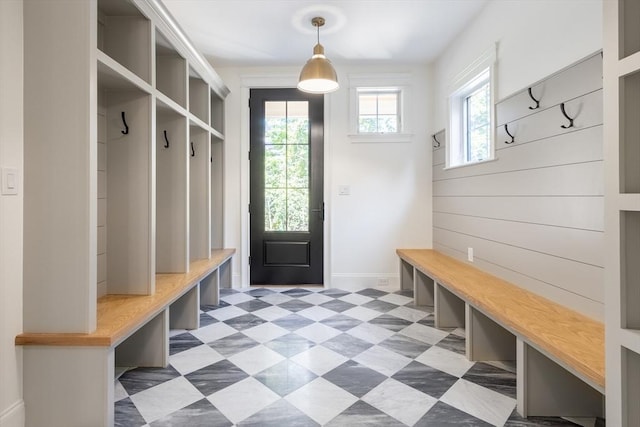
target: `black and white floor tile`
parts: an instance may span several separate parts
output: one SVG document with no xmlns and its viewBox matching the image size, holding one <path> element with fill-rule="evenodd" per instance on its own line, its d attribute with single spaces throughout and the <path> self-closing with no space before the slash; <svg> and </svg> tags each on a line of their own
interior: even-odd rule
<svg viewBox="0 0 640 427">
<path fill-rule="evenodd" d="M 120 427 L 203 426 L 274 426 L 300 427 L 325 425 L 333 427 L 382 426 L 571 426 L 570 422 L 555 418 L 522 420 L 515 412 L 516 376 L 509 367 L 468 361 L 464 355 L 464 330 L 435 330 L 432 314 L 426 307 L 414 307 L 410 293 L 366 289 L 356 292 L 318 288 L 252 288 L 240 291 L 224 289 L 219 306 L 202 306 L 201 328 L 191 331 L 173 331 L 170 343 L 170 365 L 166 368 L 140 368 L 128 371 L 116 381 L 115 425 Z"/>
</svg>

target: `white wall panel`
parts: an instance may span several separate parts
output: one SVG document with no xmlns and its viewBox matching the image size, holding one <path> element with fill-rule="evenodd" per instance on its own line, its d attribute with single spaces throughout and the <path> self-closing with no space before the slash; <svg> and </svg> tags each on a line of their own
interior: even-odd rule
<svg viewBox="0 0 640 427">
<path fill-rule="evenodd" d="M 602 232 L 518 222 L 439 213 L 434 213 L 433 222 L 435 228 L 439 228 L 516 247 L 576 261 L 601 267 L 603 266 L 603 254 L 601 249 L 604 242 Z"/>
<path fill-rule="evenodd" d="M 530 169 L 472 177 L 441 180 L 433 183 L 433 196 L 510 196 L 514 197 L 527 196 L 603 196 L 603 169 L 602 160 L 588 163 L 572 164 L 536 169 Z"/>
<path fill-rule="evenodd" d="M 434 213 L 446 213 L 486 218 L 525 222 L 536 224 L 545 224 L 558 227 L 565 227 L 596 231 L 604 231 L 604 222 L 602 213 L 604 208 L 604 200 L 602 196 L 584 197 L 534 197 L 522 196 L 515 199 L 511 197 L 445 197 L 434 197 L 433 202 Z"/>
<path fill-rule="evenodd" d="M 500 150 L 497 154 L 498 160 L 478 164 L 471 167 L 465 167 L 446 170 L 440 165 L 433 168 L 433 177 L 434 181 L 453 178 L 538 168 L 588 162 L 603 159 L 602 144 L 602 126 L 596 126 L 574 132 L 542 139 L 526 144 L 516 144 L 509 146 L 509 149 Z"/>
</svg>

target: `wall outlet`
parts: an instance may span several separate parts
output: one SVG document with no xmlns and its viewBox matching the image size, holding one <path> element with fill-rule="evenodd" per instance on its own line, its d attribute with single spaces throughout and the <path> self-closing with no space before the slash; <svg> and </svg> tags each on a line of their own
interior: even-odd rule
<svg viewBox="0 0 640 427">
<path fill-rule="evenodd" d="M 385 277 L 381 277 L 377 279 L 377 286 L 389 286 L 389 279 Z"/>
<path fill-rule="evenodd" d="M 474 251 L 472 247 L 468 247 L 468 254 L 467 252 L 468 257 L 468 261 L 473 262 L 474 262 Z"/>
<path fill-rule="evenodd" d="M 349 185 L 339 185 L 338 190 L 339 195 L 350 195 L 351 190 Z"/>
</svg>

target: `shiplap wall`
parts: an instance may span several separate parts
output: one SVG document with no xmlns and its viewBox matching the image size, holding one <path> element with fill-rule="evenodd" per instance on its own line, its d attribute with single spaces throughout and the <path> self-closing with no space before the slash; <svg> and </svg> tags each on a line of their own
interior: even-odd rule
<svg viewBox="0 0 640 427">
<path fill-rule="evenodd" d="M 445 170 L 446 135 L 443 130 L 435 135 L 440 147 L 433 141 L 433 238 L 434 248 L 462 260 L 467 260 L 467 249 L 474 249 L 475 266 L 596 319 L 603 319 L 604 305 L 603 260 L 603 229 L 604 215 L 603 192 L 602 111 L 602 57 L 597 53 L 531 86 L 532 93 L 541 103 L 537 109 L 526 88 L 496 104 L 496 161 Z M 570 123 L 561 113 L 560 103 L 565 103 L 565 110 L 574 120 L 574 128 L 562 128 Z M 515 143 L 507 144 L 511 139 L 504 130 L 505 123 L 515 138 Z"/>
</svg>

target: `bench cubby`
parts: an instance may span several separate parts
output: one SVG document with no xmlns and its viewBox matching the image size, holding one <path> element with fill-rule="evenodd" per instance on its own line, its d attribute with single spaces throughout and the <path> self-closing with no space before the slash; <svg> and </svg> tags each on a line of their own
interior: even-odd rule
<svg viewBox="0 0 640 427">
<path fill-rule="evenodd" d="M 433 295 L 435 324 L 436 328 L 464 328 L 466 337 L 466 356 L 471 361 L 498 361 L 516 364 L 517 378 L 517 410 L 523 416 L 549 416 L 604 417 L 604 328 L 602 324 L 578 313 L 434 250 L 420 249 L 399 249 L 401 284 L 405 290 L 411 282 L 414 286 L 414 298 L 416 305 L 422 305 L 416 295 Z"/>
</svg>

